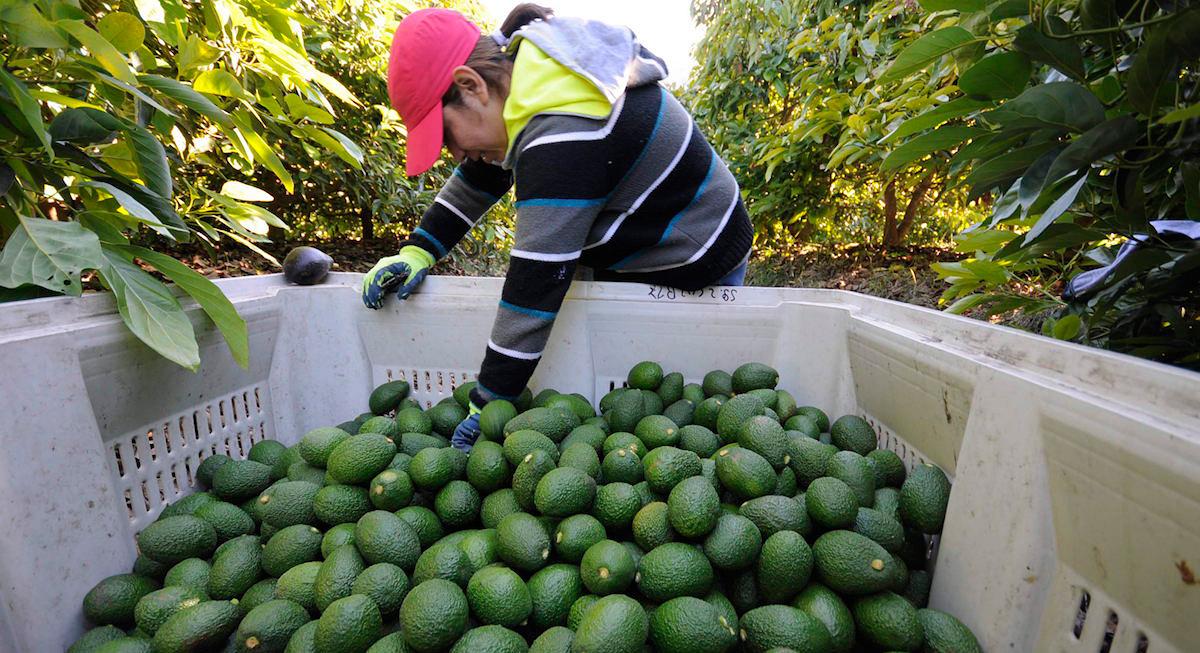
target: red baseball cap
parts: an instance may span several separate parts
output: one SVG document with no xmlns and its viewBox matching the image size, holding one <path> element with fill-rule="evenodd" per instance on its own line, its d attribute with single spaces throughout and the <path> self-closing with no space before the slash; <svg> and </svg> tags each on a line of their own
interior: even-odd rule
<svg viewBox="0 0 1200 653">
<path fill-rule="evenodd" d="M 439 158 L 443 143 L 443 122 L 441 98 L 451 86 L 453 70 L 466 62 L 481 34 L 481 30 L 460 13 L 448 9 L 430 8 L 411 13 L 402 20 L 394 34 L 389 57 L 387 85 L 391 104 L 401 117 L 408 132 L 406 172 L 410 177 L 427 171 Z"/>
</svg>

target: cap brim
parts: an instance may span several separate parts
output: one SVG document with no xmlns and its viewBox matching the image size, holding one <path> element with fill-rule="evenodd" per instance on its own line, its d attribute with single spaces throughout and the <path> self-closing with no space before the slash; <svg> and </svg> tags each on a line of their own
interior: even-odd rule
<svg viewBox="0 0 1200 653">
<path fill-rule="evenodd" d="M 414 176 L 426 172 L 436 163 L 440 156 L 443 144 L 443 123 L 442 106 L 440 101 L 428 114 L 415 125 L 408 128 L 407 132 L 408 136 L 406 158 L 406 172 L 408 176 Z"/>
</svg>

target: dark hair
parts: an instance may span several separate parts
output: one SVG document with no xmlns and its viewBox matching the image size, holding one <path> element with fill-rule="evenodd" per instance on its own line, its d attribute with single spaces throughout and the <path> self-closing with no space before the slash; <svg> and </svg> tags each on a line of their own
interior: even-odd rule
<svg viewBox="0 0 1200 653">
<path fill-rule="evenodd" d="M 481 35 L 474 48 L 463 65 L 472 68 L 484 79 L 490 89 L 503 94 L 507 94 L 515 52 L 504 51 L 495 41 L 489 32 Z M 537 20 L 546 20 L 554 15 L 553 9 L 532 3 L 522 3 L 513 8 L 503 22 L 499 31 L 506 37 L 510 37 L 522 27 Z M 461 93 L 453 82 L 442 98 L 443 105 L 460 103 Z"/>
</svg>

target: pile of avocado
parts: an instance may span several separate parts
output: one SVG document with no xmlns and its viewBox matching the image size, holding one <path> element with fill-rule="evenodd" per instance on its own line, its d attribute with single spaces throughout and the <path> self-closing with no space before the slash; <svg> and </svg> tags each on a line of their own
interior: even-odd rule
<svg viewBox="0 0 1200 653">
<path fill-rule="evenodd" d="M 450 447 L 447 438 L 467 413 L 469 383 L 435 406 L 423 410 L 402 380 L 387 382 L 371 393 L 368 412 L 335 427 L 316 428 L 291 447 L 267 439 L 252 445 L 245 460 L 209 455 L 193 473 L 201 490 L 166 507 L 159 518 L 137 535 L 139 554 L 132 573 L 104 578 L 82 599 L 85 616 L 95 626 L 70 647 L 69 653 L 174 653 L 210 651 L 309 653 L 519 653 L 643 653 L 918 651 L 968 653 L 982 649 L 969 629 L 948 613 L 926 608 L 931 584 L 928 538 L 942 529 L 951 485 L 941 469 L 921 463 L 911 470 L 890 450 L 878 449 L 876 432 L 859 416 L 829 417 L 777 387 L 778 372 L 761 362 L 709 373 L 697 385 L 651 361 L 633 366 L 626 386 L 607 393 L 596 410 L 583 395 L 546 391 L 489 403 L 480 414 L 481 437 L 469 454 Z"/>
</svg>

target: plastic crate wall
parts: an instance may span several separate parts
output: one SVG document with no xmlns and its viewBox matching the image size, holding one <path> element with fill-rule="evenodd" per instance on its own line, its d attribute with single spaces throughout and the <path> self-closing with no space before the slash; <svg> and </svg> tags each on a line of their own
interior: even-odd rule
<svg viewBox="0 0 1200 653">
<path fill-rule="evenodd" d="M 659 360 L 694 381 L 710 370 L 761 359 L 781 371 L 780 386 L 832 415 L 862 414 L 910 466 L 922 460 L 942 466 L 955 480 L 944 530 L 938 541 L 932 605 L 952 612 L 975 630 L 987 650 L 1189 651 L 1200 638 L 1200 591 L 1191 572 L 1200 563 L 1200 375 L 891 302 L 835 291 L 744 288 L 733 293 L 665 293 L 649 286 L 576 283 L 569 294 L 531 387 L 583 393 L 595 402 L 639 360 Z M 203 366 L 194 374 L 165 362 L 128 335 L 106 296 L 9 303 L 0 315 L 0 435 L 10 455 L 0 458 L 0 483 L 11 500 L 0 505 L 0 519 L 9 526 L 0 542 L 0 593 L 22 598 L 0 609 L 0 651 L 60 651 L 84 629 L 78 602 L 99 578 L 128 570 L 134 559 L 133 534 L 163 503 L 183 493 L 201 453 L 228 446 L 241 452 L 263 434 L 291 444 L 309 429 L 344 421 L 363 411 L 370 388 L 388 378 L 405 377 L 424 406 L 434 404 L 475 375 L 496 309 L 501 280 L 430 278 L 414 297 L 373 312 L 360 307 L 356 275 L 337 275 L 322 287 L 287 287 L 276 276 L 222 281 L 251 330 L 251 364 L 245 371 L 232 363 L 219 337 L 199 311 L 190 311 L 201 341 Z M 130 460 L 144 464 L 137 484 L 123 477 Z"/>
</svg>

